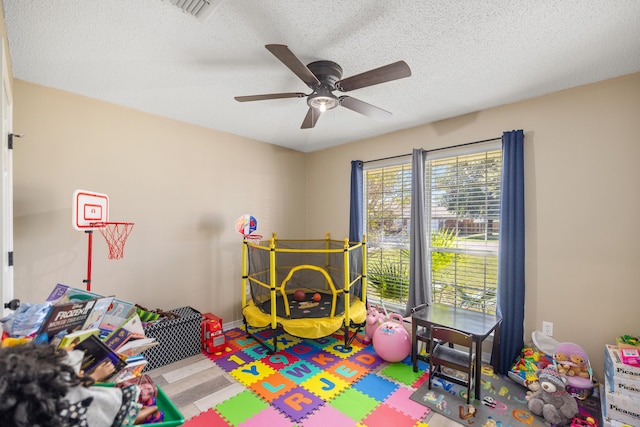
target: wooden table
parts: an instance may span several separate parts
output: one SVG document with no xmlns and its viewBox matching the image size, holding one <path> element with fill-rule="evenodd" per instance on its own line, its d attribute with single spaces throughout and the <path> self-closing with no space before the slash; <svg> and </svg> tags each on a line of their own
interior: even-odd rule
<svg viewBox="0 0 640 427">
<path fill-rule="evenodd" d="M 494 370 L 497 370 L 498 362 L 498 346 L 500 325 L 503 319 L 498 316 L 460 308 L 445 304 L 435 303 L 437 304 L 425 305 L 411 314 L 412 324 L 412 347 L 411 354 L 414 371 L 417 371 L 418 347 L 418 337 L 417 330 L 420 326 L 429 328 L 434 325 L 446 327 L 473 335 L 473 340 L 475 344 L 476 361 L 475 374 L 475 399 L 480 399 L 482 350 L 482 342 L 494 331 L 492 354 L 494 359 Z"/>
</svg>

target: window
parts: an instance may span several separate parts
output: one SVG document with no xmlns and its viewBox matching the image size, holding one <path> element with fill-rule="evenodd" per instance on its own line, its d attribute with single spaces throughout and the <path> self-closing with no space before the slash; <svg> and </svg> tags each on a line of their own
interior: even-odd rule
<svg viewBox="0 0 640 427">
<path fill-rule="evenodd" d="M 490 150 L 485 146 L 481 151 L 461 153 L 438 151 L 438 157 L 430 155 L 425 164 L 425 198 L 427 216 L 428 250 L 430 261 L 430 283 L 433 301 L 495 314 L 496 307 L 500 193 L 502 169 L 501 150 L 492 145 Z M 387 305 L 405 308 L 409 284 L 409 240 L 411 193 L 411 162 L 400 164 L 365 168 L 366 225 L 368 245 L 368 292 L 373 301 L 382 299 Z"/>
<path fill-rule="evenodd" d="M 382 299 L 387 303 L 402 305 L 406 302 L 409 283 L 409 225 L 411 205 L 411 164 L 404 164 L 365 170 L 366 229 L 367 241 L 367 267 L 368 293 L 376 300 Z"/>
</svg>

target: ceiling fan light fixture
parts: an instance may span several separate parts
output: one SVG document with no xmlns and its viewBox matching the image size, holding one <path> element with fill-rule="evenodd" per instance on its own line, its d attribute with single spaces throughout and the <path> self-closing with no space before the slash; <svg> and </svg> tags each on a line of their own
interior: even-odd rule
<svg viewBox="0 0 640 427">
<path fill-rule="evenodd" d="M 307 100 L 308 107 L 316 108 L 322 112 L 335 108 L 340 105 L 339 99 L 328 90 L 320 88 L 317 92 L 310 95 Z"/>
</svg>

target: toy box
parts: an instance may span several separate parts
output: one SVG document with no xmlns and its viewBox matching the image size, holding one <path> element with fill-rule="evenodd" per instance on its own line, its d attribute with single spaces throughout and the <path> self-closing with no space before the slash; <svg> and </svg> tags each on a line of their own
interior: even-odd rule
<svg viewBox="0 0 640 427">
<path fill-rule="evenodd" d="M 621 348 L 620 351 L 623 363 L 629 365 L 636 366 L 640 366 L 640 351 L 636 348 Z"/>
<path fill-rule="evenodd" d="M 210 313 L 205 313 L 202 318 L 201 327 L 201 339 L 202 349 L 210 353 L 215 353 L 224 350 L 226 345 L 226 341 L 223 329 L 222 319 L 215 315 Z"/>
<path fill-rule="evenodd" d="M 162 320 L 144 327 L 145 336 L 151 338 L 155 338 L 160 344 L 143 352 L 148 362 L 144 372 L 158 368 L 201 353 L 200 332 L 200 325 L 202 317 L 200 312 L 190 307 L 182 307 L 168 311 L 179 315 L 180 317 L 173 319 L 168 319 Z"/>
</svg>

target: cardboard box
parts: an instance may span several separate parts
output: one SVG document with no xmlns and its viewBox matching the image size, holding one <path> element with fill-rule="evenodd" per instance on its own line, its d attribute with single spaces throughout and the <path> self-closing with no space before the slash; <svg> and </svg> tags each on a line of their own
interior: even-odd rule
<svg viewBox="0 0 640 427">
<path fill-rule="evenodd" d="M 605 376 L 604 387 L 606 392 L 623 394 L 640 402 L 640 380 L 634 380 L 613 375 L 612 371 L 606 371 Z"/>
<path fill-rule="evenodd" d="M 623 378 L 640 381 L 640 366 L 635 366 L 624 364 L 617 345 L 605 345 L 604 356 L 605 354 L 604 362 L 605 376 Z"/>
<path fill-rule="evenodd" d="M 611 419 L 612 418 L 603 417 L 603 427 L 625 427 L 629 426 L 629 425 L 620 421 Z"/>
<path fill-rule="evenodd" d="M 602 414 L 603 418 L 613 420 L 633 426 L 640 426 L 640 402 L 625 395 L 618 393 L 612 393 L 605 390 L 600 391 L 604 391 L 601 395 Z"/>
</svg>

